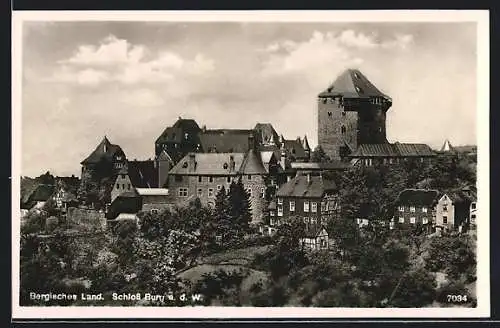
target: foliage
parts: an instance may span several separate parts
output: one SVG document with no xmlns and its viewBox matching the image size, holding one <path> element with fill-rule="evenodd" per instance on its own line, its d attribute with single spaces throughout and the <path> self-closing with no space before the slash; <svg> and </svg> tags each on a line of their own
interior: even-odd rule
<svg viewBox="0 0 500 328">
<path fill-rule="evenodd" d="M 311 161 L 319 163 L 330 162 L 331 160 L 327 154 L 325 152 L 322 147 L 318 145 L 313 151 L 311 154 Z"/>
<path fill-rule="evenodd" d="M 242 270 L 233 270 L 231 273 L 221 269 L 217 271 L 209 273 L 205 273 L 200 281 L 198 281 L 194 287 L 194 291 L 203 295 L 204 295 L 204 301 L 205 305 L 212 305 L 215 300 L 223 306 L 241 306 L 240 298 L 242 281 L 247 275 L 249 273 Z"/>
<path fill-rule="evenodd" d="M 427 257 L 426 258 L 426 267 L 432 272 L 443 271 L 453 278 L 457 278 L 461 275 L 459 274 L 474 271 L 475 273 L 476 265 L 476 261 L 475 254 L 471 248 L 472 242 L 468 236 L 458 236 L 454 237 L 442 237 L 433 239 L 429 248 Z"/>
</svg>

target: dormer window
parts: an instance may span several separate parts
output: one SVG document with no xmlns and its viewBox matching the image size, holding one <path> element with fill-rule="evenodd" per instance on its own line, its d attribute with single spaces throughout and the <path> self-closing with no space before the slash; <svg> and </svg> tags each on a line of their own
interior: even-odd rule
<svg viewBox="0 0 500 328">
<path fill-rule="evenodd" d="M 228 169 L 228 164 L 226 163 L 224 163 L 223 166 L 224 169 Z"/>
<path fill-rule="evenodd" d="M 322 99 L 323 104 L 326 104 L 327 103 L 327 99 L 325 98 Z"/>
<path fill-rule="evenodd" d="M 189 136 L 189 134 L 187 133 L 184 134 L 184 139 L 187 140 Z"/>
</svg>

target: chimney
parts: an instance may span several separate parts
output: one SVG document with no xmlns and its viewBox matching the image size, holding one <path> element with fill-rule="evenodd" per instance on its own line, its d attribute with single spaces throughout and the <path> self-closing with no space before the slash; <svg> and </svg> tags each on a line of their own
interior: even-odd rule
<svg viewBox="0 0 500 328">
<path fill-rule="evenodd" d="M 234 156 L 232 155 L 230 155 L 229 166 L 229 170 L 230 172 L 234 172 L 235 170 L 235 165 Z"/>
<path fill-rule="evenodd" d="M 286 153 L 284 149 L 280 151 L 282 152 L 281 153 L 280 164 L 283 170 L 287 169 L 286 168 Z"/>
<path fill-rule="evenodd" d="M 194 153 L 190 153 L 189 155 L 188 168 L 189 172 L 194 172 L 196 170 L 196 166 L 195 155 Z"/>
<path fill-rule="evenodd" d="M 249 134 L 248 138 L 248 142 L 249 150 L 254 149 L 256 148 L 254 135 L 253 134 Z"/>
</svg>

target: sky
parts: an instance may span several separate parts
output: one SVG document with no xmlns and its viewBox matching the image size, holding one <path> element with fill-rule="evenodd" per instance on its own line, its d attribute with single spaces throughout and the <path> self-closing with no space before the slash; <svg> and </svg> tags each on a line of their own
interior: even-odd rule
<svg viewBox="0 0 500 328">
<path fill-rule="evenodd" d="M 387 114 L 387 136 L 389 141 L 424 143 L 438 149 L 447 138 L 453 145 L 476 144 L 476 23 L 361 23 L 157 22 L 95 22 L 24 22 L 22 60 L 22 175 L 36 176 L 47 171 L 60 176 L 81 173 L 80 162 L 89 155 L 105 135 L 113 143 L 120 145 L 129 159 L 146 159 L 154 157 L 154 142 L 166 127 L 172 125 L 178 117 L 194 119 L 208 128 L 253 128 L 257 122 L 272 124 L 278 133 L 289 139 L 307 135 L 311 147 L 317 144 L 317 95 L 324 90 L 347 68 L 357 68 L 377 87 L 392 98 L 394 104 Z"/>
</svg>

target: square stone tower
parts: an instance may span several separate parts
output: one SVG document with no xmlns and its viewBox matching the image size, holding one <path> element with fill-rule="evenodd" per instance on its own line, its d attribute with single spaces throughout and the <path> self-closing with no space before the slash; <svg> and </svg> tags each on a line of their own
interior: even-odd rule
<svg viewBox="0 0 500 328">
<path fill-rule="evenodd" d="M 386 112 L 392 105 L 392 99 L 381 92 L 357 69 L 346 69 L 328 89 L 318 95 L 318 143 L 332 160 L 341 160 L 356 150 L 359 144 L 378 144 L 387 143 L 386 134 Z"/>
</svg>

